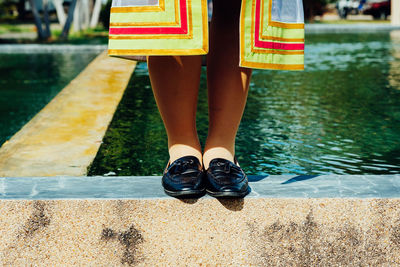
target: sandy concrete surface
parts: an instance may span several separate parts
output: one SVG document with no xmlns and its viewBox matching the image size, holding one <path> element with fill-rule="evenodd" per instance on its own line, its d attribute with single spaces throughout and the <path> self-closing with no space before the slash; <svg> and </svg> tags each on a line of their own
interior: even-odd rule
<svg viewBox="0 0 400 267">
<path fill-rule="evenodd" d="M 114 200 L 0 200 L 0 261 L 3 266 L 23 266 L 27 265 L 40 266 L 400 266 L 400 199 L 271 199 L 265 198 L 238 200 L 221 200 L 206 198 L 186 201 L 171 199 Z"/>
<path fill-rule="evenodd" d="M 131 75 L 136 65 L 136 62 L 109 57 L 106 50 L 94 60 L 44 108 L 29 122 L 7 142 L 0 148 L 0 176 L 6 176 L 10 177 L 27 176 L 86 175 L 87 167 L 95 157 L 109 123 L 128 83 Z"/>
</svg>

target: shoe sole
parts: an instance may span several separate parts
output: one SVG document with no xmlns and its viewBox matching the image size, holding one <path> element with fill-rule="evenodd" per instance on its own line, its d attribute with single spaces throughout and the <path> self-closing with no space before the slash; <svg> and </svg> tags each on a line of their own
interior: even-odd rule
<svg viewBox="0 0 400 267">
<path fill-rule="evenodd" d="M 164 189 L 164 191 L 167 195 L 178 198 L 180 197 L 183 198 L 189 198 L 191 197 L 196 198 L 204 196 L 206 192 L 204 191 L 206 190 L 193 190 L 175 191 L 171 191 Z"/>
<path fill-rule="evenodd" d="M 248 194 L 252 191 L 251 190 L 250 187 L 247 187 L 246 191 L 241 192 L 229 191 L 214 192 L 207 190 L 205 191 L 211 196 L 217 198 L 243 198 Z"/>
</svg>

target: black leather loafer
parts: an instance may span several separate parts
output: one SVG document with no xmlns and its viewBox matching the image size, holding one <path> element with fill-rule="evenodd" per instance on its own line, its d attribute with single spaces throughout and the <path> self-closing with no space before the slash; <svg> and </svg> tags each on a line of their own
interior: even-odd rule
<svg viewBox="0 0 400 267">
<path fill-rule="evenodd" d="M 166 194 L 175 197 L 199 197 L 205 195 L 205 188 L 204 173 L 202 169 L 201 165 L 198 159 L 194 156 L 186 156 L 182 157 L 167 165 L 162 178 L 162 185 Z"/>
<path fill-rule="evenodd" d="M 241 198 L 247 195 L 251 190 L 248 184 L 248 179 L 246 175 L 242 169 L 238 165 L 235 157 L 235 163 L 228 160 L 221 158 L 217 158 L 210 161 L 209 167 L 206 172 L 206 192 L 210 195 L 218 198 L 222 197 L 235 198 Z"/>
</svg>

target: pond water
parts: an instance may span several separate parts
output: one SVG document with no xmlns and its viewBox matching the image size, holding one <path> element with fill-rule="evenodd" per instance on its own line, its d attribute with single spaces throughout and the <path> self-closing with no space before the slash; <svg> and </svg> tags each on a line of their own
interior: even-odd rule
<svg viewBox="0 0 400 267">
<path fill-rule="evenodd" d="M 99 53 L 93 52 L 78 53 L 75 51 L 69 52 L 43 53 L 0 54 L 0 146 L 13 135 L 38 112 L 62 89 L 86 67 L 86 65 Z"/>
<path fill-rule="evenodd" d="M 237 137 L 236 152 L 239 162 L 247 174 L 257 175 L 274 174 L 381 174 L 400 173 L 400 31 L 387 31 L 378 33 L 316 34 L 306 36 L 306 70 L 302 72 L 268 71 L 254 70 L 247 104 Z M 160 175 L 165 167 L 168 159 L 166 134 L 152 95 L 146 64 L 142 63 L 138 65 L 89 172 L 90 175 Z M 198 131 L 203 145 L 207 134 L 207 110 L 205 70 L 203 68 L 197 118 Z"/>
</svg>

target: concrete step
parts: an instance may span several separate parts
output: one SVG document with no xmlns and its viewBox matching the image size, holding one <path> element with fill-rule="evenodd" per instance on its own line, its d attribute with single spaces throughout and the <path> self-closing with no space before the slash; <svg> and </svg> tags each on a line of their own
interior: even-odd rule
<svg viewBox="0 0 400 267">
<path fill-rule="evenodd" d="M 5 266 L 160 266 L 361 266 L 400 266 L 400 222 L 399 175 L 367 176 L 349 176 L 327 175 L 323 176 L 250 176 L 252 193 L 243 200 L 219 200 L 207 196 L 199 199 L 180 200 L 168 197 L 164 194 L 160 185 L 160 177 L 61 177 L 0 178 L 0 263 Z"/>
</svg>

